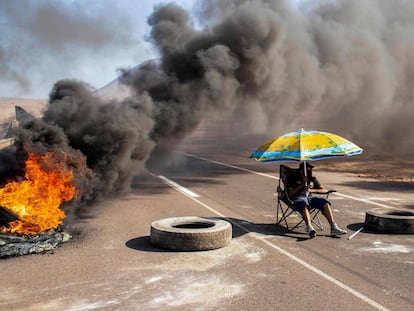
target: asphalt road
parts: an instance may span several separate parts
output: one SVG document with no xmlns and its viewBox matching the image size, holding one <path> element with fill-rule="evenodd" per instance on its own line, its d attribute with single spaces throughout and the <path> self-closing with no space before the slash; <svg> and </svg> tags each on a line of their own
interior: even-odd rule
<svg viewBox="0 0 414 311">
<path fill-rule="evenodd" d="M 89 207 L 82 218 L 73 218 L 67 229 L 74 233 L 74 238 L 51 253 L 12 258 L 0 261 L 1 271 L 0 310 L 287 310 L 414 310 L 414 236 L 382 234 L 362 231 L 350 240 L 346 239 L 363 225 L 366 210 L 378 207 L 414 207 L 413 189 L 362 178 L 354 175 L 323 172 L 316 169 L 315 173 L 326 187 L 337 189 L 337 193 L 331 195 L 336 221 L 350 233 L 340 238 L 328 237 L 329 230 L 319 231 L 316 238 L 308 239 L 301 228 L 291 234 L 274 224 L 276 203 L 274 193 L 277 184 L 278 165 L 259 163 L 249 159 L 229 142 L 221 144 L 219 130 L 199 133 L 168 158 L 166 163 L 153 162 L 145 173 L 134 180 L 131 192 L 119 198 L 108 199 Z M 233 227 L 233 239 L 228 246 L 213 251 L 193 252 L 170 252 L 152 246 L 149 241 L 150 225 L 152 221 L 168 217 L 191 215 L 224 219 L 231 222 Z M 193 196 L 167 184 L 161 175 L 198 195 Z"/>
</svg>

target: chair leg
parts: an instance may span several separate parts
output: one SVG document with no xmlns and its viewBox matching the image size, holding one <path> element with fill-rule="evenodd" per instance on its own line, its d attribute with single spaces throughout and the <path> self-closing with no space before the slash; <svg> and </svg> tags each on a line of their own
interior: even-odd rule
<svg viewBox="0 0 414 311">
<path fill-rule="evenodd" d="M 283 209 L 282 203 L 279 200 L 278 202 L 277 211 L 276 224 L 280 224 L 284 222 L 286 227 L 289 232 L 290 230 L 289 225 L 287 221 L 287 217 L 292 213 L 289 213 L 289 208 Z"/>
<path fill-rule="evenodd" d="M 281 224 L 284 220 L 286 223 L 286 218 L 285 211 L 282 206 L 282 204 L 278 200 L 277 209 L 276 224 Z"/>
<path fill-rule="evenodd" d="M 314 225 L 318 227 L 318 229 L 322 231 L 324 228 L 324 227 L 320 219 L 319 215 L 320 211 L 318 210 L 316 211 L 315 211 L 313 216 L 311 217 L 311 221 Z"/>
<path fill-rule="evenodd" d="M 303 226 L 301 225 L 305 222 L 304 221 L 303 217 L 299 212 L 295 211 L 296 215 L 300 218 L 300 221 L 296 223 L 293 227 L 291 227 L 290 231 L 292 231 L 297 228 L 301 226 Z"/>
<path fill-rule="evenodd" d="M 276 218 L 276 224 L 284 224 L 286 228 L 288 231 L 292 231 L 297 228 L 304 225 L 304 220 L 301 214 L 293 209 L 289 206 L 286 206 L 285 210 L 282 205 L 285 204 L 279 201 L 278 201 L 277 205 Z M 317 227 L 317 229 L 321 231 L 324 230 L 324 227 L 319 216 L 320 211 L 318 210 L 312 210 L 310 211 L 311 215 L 311 223 Z M 295 213 L 301 219 L 296 224 L 292 225 L 289 224 L 287 219 L 291 214 Z"/>
<path fill-rule="evenodd" d="M 285 226 L 288 231 L 292 231 L 296 228 L 300 226 L 303 222 L 304 221 L 301 215 L 296 211 L 289 206 L 286 205 L 286 206 L 285 210 L 283 207 L 283 203 L 279 201 L 278 202 L 276 217 L 276 224 L 280 224 L 284 223 Z M 288 217 L 294 213 L 296 213 L 301 219 L 298 223 L 292 226 L 290 226 L 287 220 Z"/>
</svg>

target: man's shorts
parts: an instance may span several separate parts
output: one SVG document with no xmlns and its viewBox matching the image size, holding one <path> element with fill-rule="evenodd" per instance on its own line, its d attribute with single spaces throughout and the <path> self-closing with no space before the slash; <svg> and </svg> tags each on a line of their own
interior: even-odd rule
<svg viewBox="0 0 414 311">
<path fill-rule="evenodd" d="M 323 198 L 317 197 L 312 197 L 300 196 L 298 197 L 297 197 L 293 200 L 294 204 L 294 209 L 299 212 L 302 213 L 304 208 L 307 206 L 321 210 L 322 210 L 326 203 L 330 203 L 329 201 Z"/>
</svg>

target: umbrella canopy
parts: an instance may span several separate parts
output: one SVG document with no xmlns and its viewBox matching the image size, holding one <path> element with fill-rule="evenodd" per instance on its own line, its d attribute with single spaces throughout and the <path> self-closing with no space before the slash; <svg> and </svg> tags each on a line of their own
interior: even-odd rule
<svg viewBox="0 0 414 311">
<path fill-rule="evenodd" d="M 288 161 L 313 161 L 328 158 L 361 154 L 363 150 L 352 142 L 338 135 L 326 132 L 300 129 L 300 131 L 290 132 L 270 140 L 261 146 L 249 156 L 261 162 Z"/>
</svg>

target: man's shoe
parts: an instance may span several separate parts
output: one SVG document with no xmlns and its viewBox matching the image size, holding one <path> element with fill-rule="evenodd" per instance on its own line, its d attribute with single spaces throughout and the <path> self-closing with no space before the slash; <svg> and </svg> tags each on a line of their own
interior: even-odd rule
<svg viewBox="0 0 414 311">
<path fill-rule="evenodd" d="M 314 228 L 307 226 L 305 232 L 306 230 L 306 233 L 311 237 L 309 238 L 314 238 L 316 235 L 316 230 L 315 232 Z"/>
<path fill-rule="evenodd" d="M 337 226 L 333 227 L 331 229 L 331 235 L 342 235 L 347 234 L 347 231 L 342 229 Z"/>
</svg>

